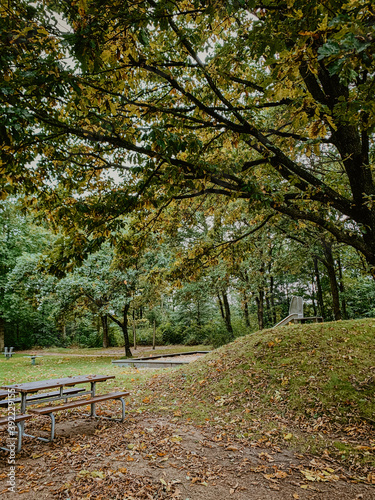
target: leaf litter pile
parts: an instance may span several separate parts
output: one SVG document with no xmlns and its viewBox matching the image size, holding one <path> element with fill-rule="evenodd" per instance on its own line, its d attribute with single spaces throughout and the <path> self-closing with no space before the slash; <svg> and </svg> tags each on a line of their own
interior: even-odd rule
<svg viewBox="0 0 375 500">
<path fill-rule="evenodd" d="M 93 499 L 145 499 L 218 500 L 231 498 L 240 500 L 329 499 L 336 500 L 375 499 L 375 479 L 374 384 L 375 366 L 371 348 L 375 322 L 367 320 L 360 322 L 339 322 L 330 324 L 295 326 L 241 338 L 195 362 L 173 371 L 150 374 L 148 382 L 134 389 L 127 403 L 127 417 L 124 423 L 83 418 L 81 410 L 57 414 L 56 439 L 50 445 L 25 438 L 22 452 L 17 457 L 16 479 L 18 495 L 22 498 Z M 6 454 L 2 453 L 0 459 L 0 493 L 3 499 L 14 498 L 14 493 L 7 491 L 8 467 Z M 47 420 L 35 419 L 27 424 L 31 434 L 40 435 Z M 118 410 L 118 404 L 109 402 L 100 406 L 102 414 L 109 416 Z"/>
</svg>

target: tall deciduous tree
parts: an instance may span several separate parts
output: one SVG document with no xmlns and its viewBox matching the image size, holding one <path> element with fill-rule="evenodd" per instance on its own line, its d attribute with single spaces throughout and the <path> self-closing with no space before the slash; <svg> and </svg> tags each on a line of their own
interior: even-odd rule
<svg viewBox="0 0 375 500">
<path fill-rule="evenodd" d="M 43 225 L 36 225 L 32 218 L 20 212 L 19 200 L 9 198 L 0 202 L 0 349 L 4 348 L 4 336 L 6 324 L 15 319 L 18 313 L 19 319 L 23 316 L 22 312 L 25 307 L 21 300 L 15 300 L 7 289 L 10 275 L 17 264 L 17 260 L 24 254 L 32 255 L 40 252 L 53 242 L 54 238 Z M 28 327 L 30 330 L 30 323 Z"/>
<path fill-rule="evenodd" d="M 272 0 L 265 4 L 254 0 L 166 2 L 162 0 L 62 2 L 36 3 L 36 7 L 20 0 L 9 3 L 3 11 L 0 54 L 5 85 L 2 94 L 3 117 L 1 127 L 5 144 L 3 164 L 9 178 L 14 177 L 8 166 L 26 164 L 31 150 L 40 156 L 39 171 L 32 167 L 23 176 L 34 183 L 45 183 L 49 176 L 66 188 L 79 190 L 82 196 L 63 201 L 45 184 L 45 197 L 52 214 L 64 220 L 68 211 L 76 209 L 86 230 L 92 231 L 104 219 L 108 227 L 123 212 L 148 201 L 159 205 L 172 198 L 194 197 L 207 193 L 244 198 L 255 205 L 260 202 L 295 219 L 307 220 L 329 232 L 338 240 L 360 250 L 375 275 L 375 186 L 372 168 L 375 109 L 373 96 L 374 78 L 375 11 L 372 5 L 364 0 L 292 1 L 284 3 Z M 124 173 L 125 183 L 113 190 L 106 185 L 100 173 L 109 167 Z M 70 29 L 63 33 L 54 19 L 53 8 L 64 15 Z M 62 58 L 70 53 L 80 64 L 72 71 Z M 94 178 L 97 182 L 91 199 L 83 192 Z M 19 116 L 27 126 L 20 129 L 13 117 Z M 130 169 L 129 161 L 138 166 Z"/>
</svg>

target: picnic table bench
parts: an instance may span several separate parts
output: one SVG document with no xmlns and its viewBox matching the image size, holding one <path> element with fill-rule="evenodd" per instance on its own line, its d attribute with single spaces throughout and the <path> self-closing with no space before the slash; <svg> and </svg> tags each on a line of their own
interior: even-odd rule
<svg viewBox="0 0 375 500">
<path fill-rule="evenodd" d="M 13 351 L 14 347 L 4 347 L 4 352 L 1 354 L 4 354 L 7 360 L 11 358 L 13 354 L 16 354 Z"/>
<path fill-rule="evenodd" d="M 91 405 L 91 409 L 97 403 L 113 399 L 119 399 L 121 403 L 122 407 L 122 416 L 119 421 L 123 422 L 125 418 L 125 403 L 123 397 L 128 396 L 130 393 L 126 391 L 122 392 L 115 392 L 97 396 L 92 397 L 89 399 L 82 399 L 73 401 L 62 405 L 43 407 L 34 409 L 30 409 L 30 413 L 38 415 L 47 415 L 50 417 L 51 421 L 50 442 L 54 439 L 55 425 L 55 420 L 54 413 L 65 410 L 82 406 Z M 90 416 L 96 417 L 95 409 L 92 409 Z M 117 420 L 112 418 L 106 417 L 100 417 L 103 418 L 108 418 L 112 420 Z"/>
<path fill-rule="evenodd" d="M 58 379 L 54 379 L 2 386 L 3 391 L 0 391 L 0 406 L 5 406 L 10 401 L 20 404 L 20 413 L 17 417 L 17 422 L 18 434 L 20 434 L 19 443 L 19 447 L 21 446 L 22 436 L 26 436 L 38 439 L 42 441 L 48 442 L 53 440 L 55 436 L 55 420 L 54 413 L 60 411 L 82 406 L 91 405 L 90 417 L 96 417 L 95 406 L 98 403 L 109 400 L 120 400 L 122 407 L 122 416 L 120 421 L 124 421 L 125 415 L 125 403 L 123 398 L 129 395 L 128 391 L 114 392 L 100 395 L 96 395 L 96 383 L 115 378 L 114 376 L 89 375 L 87 376 L 77 376 Z M 51 418 L 51 424 L 50 439 L 34 436 L 24 433 L 24 422 L 33 415 L 47 415 Z M 26 416 L 26 408 L 31 405 L 40 405 L 52 401 L 57 401 L 60 400 L 65 400 L 65 404 L 59 404 L 55 406 L 47 406 L 35 407 L 27 412 L 31 414 Z M 77 399 L 67 402 L 68 397 L 77 397 L 89 394 L 89 398 L 81 399 Z M 71 386 L 90 383 L 90 389 L 78 388 Z M 51 389 L 58 388 L 58 391 L 36 394 L 38 391 Z M 10 392 L 21 394 L 18 398 L 7 398 Z M 116 419 L 108 417 L 100 417 L 105 418 Z"/>
</svg>

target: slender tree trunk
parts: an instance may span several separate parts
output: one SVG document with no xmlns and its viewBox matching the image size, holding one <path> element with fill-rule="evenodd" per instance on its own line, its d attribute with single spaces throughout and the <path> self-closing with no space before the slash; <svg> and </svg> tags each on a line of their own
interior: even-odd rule
<svg viewBox="0 0 375 500">
<path fill-rule="evenodd" d="M 344 283 L 343 276 L 341 261 L 340 256 L 338 258 L 339 282 L 339 288 L 341 295 L 341 302 L 343 319 L 347 319 L 348 318 L 346 306 L 345 291 L 345 287 Z"/>
<path fill-rule="evenodd" d="M 109 346 L 108 324 L 108 319 L 107 315 L 103 315 L 102 317 L 101 315 L 101 321 L 103 333 L 102 336 L 102 344 L 103 348 L 108 348 Z"/>
<path fill-rule="evenodd" d="M 221 315 L 223 319 L 224 320 L 225 320 L 225 316 L 224 312 L 223 303 L 220 296 L 220 293 L 218 293 L 217 296 L 220 308 Z"/>
<path fill-rule="evenodd" d="M 262 330 L 264 329 L 264 304 L 265 294 L 264 289 L 265 281 L 264 283 L 265 270 L 265 266 L 263 258 L 261 258 L 261 265 L 259 271 L 261 279 L 261 285 L 258 286 L 258 295 L 256 299 L 257 305 L 257 312 L 259 329 Z M 261 252 L 262 256 L 263 252 Z"/>
<path fill-rule="evenodd" d="M 130 303 L 124 305 L 123 314 L 123 323 L 122 327 L 125 346 L 125 353 L 126 357 L 132 357 L 132 354 L 130 348 L 130 344 L 128 332 L 128 314 L 130 307 Z"/>
<path fill-rule="evenodd" d="M 315 284 L 314 278 L 314 274 L 313 273 L 311 278 L 312 288 L 312 298 L 313 314 L 314 316 L 318 316 L 317 312 L 316 301 Z"/>
<path fill-rule="evenodd" d="M 228 331 L 230 338 L 234 337 L 233 329 L 231 323 L 231 316 L 230 307 L 227 294 L 224 290 L 222 293 L 223 304 L 224 308 L 224 319 L 227 331 Z"/>
<path fill-rule="evenodd" d="M 265 323 L 267 324 L 271 322 L 271 313 L 270 300 L 269 293 L 265 293 Z"/>
<path fill-rule="evenodd" d="M 243 291 L 243 309 L 246 327 L 250 327 L 250 320 L 248 303 L 248 299 L 245 291 Z"/>
<path fill-rule="evenodd" d="M 197 303 L 197 325 L 200 326 L 201 324 L 201 317 L 200 302 L 198 298 Z"/>
<path fill-rule="evenodd" d="M 133 336 L 133 342 L 134 350 L 138 349 L 137 348 L 136 339 L 136 324 L 134 320 L 133 320 L 132 324 Z"/>
<path fill-rule="evenodd" d="M 154 319 L 153 326 L 153 350 L 155 350 L 156 336 L 156 323 Z"/>
<path fill-rule="evenodd" d="M 259 330 L 263 330 L 264 328 L 264 291 L 260 289 L 258 292 L 258 296 L 255 298 L 257 306 L 257 310 L 258 324 Z"/>
<path fill-rule="evenodd" d="M 0 317 L 0 349 L 3 353 L 4 349 L 4 345 L 5 339 L 4 341 L 5 331 L 5 323 L 4 319 Z"/>
<path fill-rule="evenodd" d="M 320 313 L 321 317 L 325 318 L 325 313 L 324 306 L 322 290 L 319 271 L 318 260 L 315 256 L 314 258 L 314 268 L 316 281 L 317 289 L 317 295 Z"/>
<path fill-rule="evenodd" d="M 332 244 L 322 239 L 322 243 L 325 257 L 324 264 L 326 268 L 329 279 L 332 298 L 333 304 L 333 311 L 335 320 L 341 320 L 341 314 L 339 292 L 338 285 L 336 275 L 333 256 L 332 251 Z"/>
<path fill-rule="evenodd" d="M 276 317 L 276 313 L 274 297 L 274 278 L 271 274 L 270 279 L 270 300 L 271 312 L 272 324 L 276 324 L 277 320 Z"/>
</svg>

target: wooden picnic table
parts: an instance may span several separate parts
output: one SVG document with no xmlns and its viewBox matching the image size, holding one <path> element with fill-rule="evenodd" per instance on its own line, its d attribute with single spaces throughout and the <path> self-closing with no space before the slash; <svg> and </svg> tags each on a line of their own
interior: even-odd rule
<svg viewBox="0 0 375 500">
<path fill-rule="evenodd" d="M 31 360 L 31 365 L 35 365 L 35 362 L 36 358 L 41 358 L 44 356 L 38 355 L 29 355 L 25 356 L 22 357 L 26 358 L 30 358 Z"/>
<path fill-rule="evenodd" d="M 127 392 L 121 392 L 105 394 L 96 396 L 96 384 L 110 379 L 114 379 L 116 376 L 100 375 L 86 375 L 84 376 L 76 376 L 15 384 L 0 386 L 4 391 L 0 391 L 0 398 L 4 393 L 8 393 L 8 401 L 11 393 L 18 393 L 20 396 L 21 410 L 21 414 L 17 415 L 19 422 L 19 434 L 22 436 L 36 437 L 24 433 L 24 420 L 30 416 L 26 415 L 26 407 L 32 405 L 36 405 L 50 401 L 57 401 L 63 399 L 66 401 L 68 396 L 80 396 L 89 394 L 91 398 L 77 400 L 57 406 L 37 408 L 30 410 L 33 414 L 45 415 L 49 415 L 51 419 L 51 439 L 39 437 L 37 439 L 48 442 L 53 440 L 54 436 L 55 423 L 54 412 L 85 405 L 91 405 L 90 417 L 96 417 L 95 408 L 95 403 L 99 403 L 111 399 L 120 399 L 122 406 L 122 416 L 121 421 L 123 421 L 125 416 L 125 405 L 123 397 L 130 394 Z M 90 383 L 90 390 L 78 389 L 72 392 L 72 389 L 64 389 L 64 387 L 70 387 Z M 50 394 L 43 393 L 26 398 L 29 393 L 33 394 L 43 390 L 55 389 L 59 387 L 59 392 L 55 392 Z M 20 438 L 18 449 L 22 446 Z"/>
<path fill-rule="evenodd" d="M 109 379 L 114 379 L 116 376 L 98 375 L 86 375 L 84 376 L 76 376 L 54 379 L 49 379 L 40 381 L 28 382 L 24 383 L 0 386 L 1 389 L 14 391 L 15 393 L 19 393 L 21 397 L 21 414 L 25 413 L 28 404 L 27 399 L 27 394 L 54 388 L 60 388 L 60 396 L 56 396 L 53 400 L 61 399 L 65 399 L 64 392 L 64 386 L 67 387 L 82 384 L 90 383 L 92 389 L 80 394 L 89 394 L 93 397 L 96 392 L 96 383 L 105 381 Z M 46 398 L 41 401 L 33 399 L 29 404 L 37 404 L 41 402 L 46 402 Z M 91 413 L 95 413 L 94 407 Z"/>
</svg>

